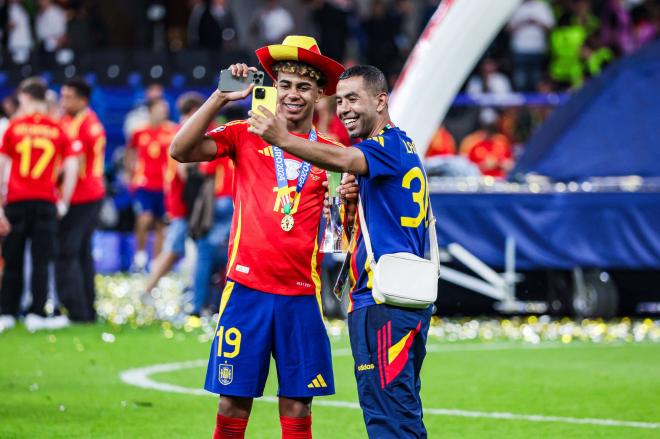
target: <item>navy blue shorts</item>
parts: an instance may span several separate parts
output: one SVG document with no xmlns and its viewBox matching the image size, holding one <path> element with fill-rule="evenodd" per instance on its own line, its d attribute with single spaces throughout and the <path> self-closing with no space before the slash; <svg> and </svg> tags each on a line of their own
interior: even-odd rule
<svg viewBox="0 0 660 439">
<path fill-rule="evenodd" d="M 134 193 L 134 208 L 137 214 L 145 213 L 147 212 L 152 214 L 157 219 L 163 219 L 165 214 L 164 192 L 145 189 L 136 189 Z"/>
<path fill-rule="evenodd" d="M 427 434 L 422 419 L 422 405 L 420 397 L 421 380 L 420 373 L 426 350 L 425 346 L 432 312 L 432 307 L 423 310 L 407 309 L 382 305 L 373 305 L 358 309 L 350 313 L 348 318 L 351 347 L 355 363 L 354 370 L 356 378 L 360 403 L 369 437 L 373 439 L 393 439 L 426 438 Z"/>
<path fill-rule="evenodd" d="M 205 390 L 218 394 L 239 397 L 262 397 L 269 370 L 271 355 L 275 361 L 279 385 L 278 396 L 293 398 L 303 398 L 335 394 L 330 345 L 322 317 L 320 306 L 316 296 L 285 296 L 258 291 L 234 282 L 228 279 L 221 298 L 218 324 L 212 346 L 206 375 Z"/>
</svg>

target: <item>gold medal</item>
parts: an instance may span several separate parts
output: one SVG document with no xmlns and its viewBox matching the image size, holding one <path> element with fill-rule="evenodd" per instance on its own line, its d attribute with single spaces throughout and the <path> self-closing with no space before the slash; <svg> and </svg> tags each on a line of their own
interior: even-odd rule
<svg viewBox="0 0 660 439">
<path fill-rule="evenodd" d="M 281 223 L 281 227 L 283 231 L 287 232 L 291 231 L 294 225 L 294 219 L 292 215 L 288 214 L 282 218 Z"/>
</svg>

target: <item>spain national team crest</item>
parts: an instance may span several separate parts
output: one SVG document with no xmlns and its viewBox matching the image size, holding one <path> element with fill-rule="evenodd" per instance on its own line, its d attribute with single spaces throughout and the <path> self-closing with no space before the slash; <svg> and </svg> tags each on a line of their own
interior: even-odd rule
<svg viewBox="0 0 660 439">
<path fill-rule="evenodd" d="M 228 385 L 232 383 L 233 379 L 233 365 L 227 364 L 222 364 L 219 366 L 218 381 L 223 385 Z"/>
</svg>

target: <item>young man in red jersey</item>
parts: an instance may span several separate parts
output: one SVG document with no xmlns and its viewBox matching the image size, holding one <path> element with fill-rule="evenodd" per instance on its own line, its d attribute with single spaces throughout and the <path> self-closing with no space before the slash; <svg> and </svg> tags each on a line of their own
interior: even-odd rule
<svg viewBox="0 0 660 439">
<path fill-rule="evenodd" d="M 227 93 L 216 91 L 176 135 L 170 150 L 173 157 L 181 161 L 207 161 L 227 155 L 235 162 L 234 214 L 230 242 L 227 283 L 221 299 L 218 325 L 210 357 L 205 388 L 221 395 L 214 438 L 243 438 L 254 398 L 262 395 L 272 354 L 277 365 L 279 388 L 279 410 L 283 438 L 311 438 L 311 403 L 313 397 L 334 393 L 329 343 L 320 308 L 320 258 L 317 239 L 325 192 L 326 173 L 249 133 L 246 120 L 228 123 L 206 133 L 207 126 L 223 106 L 230 102 L 244 99 L 251 94 L 252 86 L 245 90 Z M 274 79 L 277 90 L 278 112 L 287 120 L 287 129 L 294 135 L 329 144 L 335 143 L 315 131 L 312 124 L 314 105 L 325 95 L 332 95 L 343 66 L 321 54 L 315 40 L 309 37 L 288 36 L 282 44 L 260 48 L 256 53 L 263 68 Z M 246 76 L 250 68 L 244 64 L 235 64 L 229 68 L 234 76 Z"/>
<path fill-rule="evenodd" d="M 3 137 L 0 147 L 0 183 L 5 181 L 5 170 L 11 165 L 5 200 L 0 200 L 0 228 L 5 234 L 2 250 L 6 263 L 0 291 L 0 326 L 7 328 L 15 325 L 15 318 L 20 314 L 20 301 L 23 290 L 23 266 L 26 241 L 31 240 L 32 272 L 31 286 L 32 302 L 24 322 L 29 330 L 52 328 L 44 310 L 48 291 L 48 266 L 52 259 L 56 240 L 57 218 L 66 214 L 76 183 L 78 171 L 78 161 L 76 156 L 80 151 L 75 149 L 57 122 L 47 116 L 46 92 L 47 88 L 42 78 L 28 78 L 21 83 L 18 90 L 19 114 L 10 123 Z M 62 169 L 64 174 L 60 200 L 58 200 L 56 182 Z M 6 192 L 0 188 L 0 195 Z"/>
<path fill-rule="evenodd" d="M 65 114 L 59 123 L 69 137 L 79 148 L 80 169 L 77 184 L 71 200 L 71 206 L 67 214 L 60 220 L 58 234 L 58 250 L 55 263 L 56 290 L 61 304 L 67 309 L 69 318 L 73 321 L 84 322 L 92 322 L 96 320 L 94 279 L 95 271 L 92 249 L 92 238 L 105 193 L 104 176 L 104 161 L 106 141 L 105 129 L 94 112 L 89 106 L 91 87 L 83 78 L 72 78 L 62 85 L 60 93 L 60 104 Z"/>
<path fill-rule="evenodd" d="M 163 238 L 165 207 L 164 193 L 165 185 L 165 173 L 167 165 L 167 150 L 177 128 L 175 124 L 168 120 L 169 114 L 169 107 L 165 99 L 160 98 L 147 101 L 149 115 L 149 125 L 135 131 L 127 147 L 126 161 L 131 181 L 130 185 L 134 192 L 137 217 L 135 226 L 136 248 L 133 264 L 133 268 L 138 271 L 142 271 L 146 269 L 148 261 L 146 246 L 149 229 L 153 226 L 155 233 L 153 252 L 154 258 L 158 256 L 162 248 Z"/>
</svg>

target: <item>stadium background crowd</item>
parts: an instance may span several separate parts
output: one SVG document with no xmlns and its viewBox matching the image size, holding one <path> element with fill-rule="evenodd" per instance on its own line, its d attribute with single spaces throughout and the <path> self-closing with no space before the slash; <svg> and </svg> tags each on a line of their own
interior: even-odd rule
<svg viewBox="0 0 660 439">
<path fill-rule="evenodd" d="M 38 73 L 47 78 L 52 88 L 48 95 L 52 114 L 58 117 L 57 90 L 65 80 L 82 75 L 95 87 L 91 101 L 109 135 L 104 165 L 108 191 L 101 215 L 101 227 L 127 233 L 136 229 L 143 243 L 146 227 L 135 210 L 134 189 L 130 183 L 131 168 L 125 165 L 127 148 L 139 127 L 152 120 L 154 105 L 163 104 L 158 124 L 179 119 L 181 105 L 174 105 L 181 95 L 193 89 L 207 94 L 214 85 L 219 69 L 234 61 L 252 60 L 255 47 L 280 42 L 287 33 L 316 35 L 323 53 L 349 66 L 364 62 L 380 67 L 393 87 L 408 55 L 440 1 L 436 0 L 293 0 L 239 1 L 217 0 L 166 1 L 34 0 L 0 0 L 0 28 L 2 32 L 0 95 L 3 99 L 0 131 L 5 128 L 18 106 L 13 90 L 21 79 Z M 658 36 L 660 27 L 660 3 L 654 0 L 525 0 L 485 53 L 462 90 L 470 97 L 489 95 L 571 93 L 619 57 L 629 55 Z M 534 106 L 517 105 L 453 106 L 426 152 L 432 163 L 453 161 L 449 175 L 484 175 L 503 179 L 536 126 L 551 114 L 551 103 Z M 348 144 L 349 139 L 335 115 L 332 98 L 319 103 L 317 126 L 321 130 Z M 124 257 L 117 268 L 143 270 L 147 267 L 144 257 L 133 258 L 132 244 L 122 241 L 121 252 Z M 235 106 L 220 116 L 218 123 L 245 117 L 245 107 Z M 109 112 L 105 106 L 114 99 L 121 99 L 124 112 Z M 216 298 L 208 297 L 206 304 L 216 304 Z M 430 72 L 429 81 L 442 81 Z"/>
</svg>

